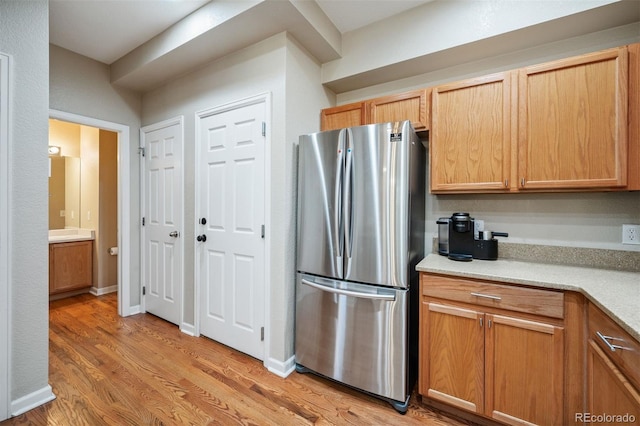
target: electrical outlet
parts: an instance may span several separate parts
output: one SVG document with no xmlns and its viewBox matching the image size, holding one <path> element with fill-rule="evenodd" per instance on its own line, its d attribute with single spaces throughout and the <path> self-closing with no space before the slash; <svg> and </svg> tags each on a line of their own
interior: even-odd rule
<svg viewBox="0 0 640 426">
<path fill-rule="evenodd" d="M 622 244 L 640 245 L 640 225 L 623 224 L 622 229 Z"/>
</svg>

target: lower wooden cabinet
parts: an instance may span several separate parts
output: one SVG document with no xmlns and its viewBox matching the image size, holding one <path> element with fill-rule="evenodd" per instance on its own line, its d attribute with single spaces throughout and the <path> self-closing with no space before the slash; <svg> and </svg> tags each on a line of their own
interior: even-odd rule
<svg viewBox="0 0 640 426">
<path fill-rule="evenodd" d="M 564 330 L 561 319 L 537 316 L 510 310 L 511 301 L 520 289 L 522 293 L 517 309 L 525 311 L 529 302 L 532 313 L 545 303 L 544 298 L 528 298 L 533 290 L 538 297 L 548 292 L 550 305 L 562 303 L 563 293 L 449 278 L 422 273 L 421 277 L 420 348 L 419 393 L 425 397 L 508 424 L 527 424 L 558 425 L 564 423 Z M 443 289 L 456 285 L 466 290 L 453 292 L 450 300 L 443 296 Z M 477 304 L 460 302 L 469 297 L 477 299 Z"/>
<path fill-rule="evenodd" d="M 421 306 L 421 328 L 419 393 L 462 409 L 480 414 L 484 413 L 484 386 L 485 344 L 483 322 L 485 317 L 481 312 L 455 306 L 450 306 L 424 299 Z"/>
<path fill-rule="evenodd" d="M 524 421 L 535 424 L 546 425 L 558 425 L 563 423 L 563 405 L 564 355 L 563 328 L 547 323 L 542 319 L 533 321 L 512 316 L 494 315 L 486 314 L 485 349 L 486 353 L 485 374 L 485 414 L 497 420 L 510 424 L 520 424 Z"/>
<path fill-rule="evenodd" d="M 81 241 L 49 244 L 49 293 L 52 295 L 81 289 L 91 287 L 93 271 L 92 267 L 93 253 L 93 241 L 89 240 L 87 241 Z"/>
<path fill-rule="evenodd" d="M 640 344 L 605 315 L 601 310 L 590 303 L 588 312 L 589 318 L 589 335 L 587 349 L 587 411 L 582 415 L 584 422 L 613 423 L 635 423 L 632 418 L 640 422 L 640 393 L 637 386 L 640 386 Z"/>
</svg>

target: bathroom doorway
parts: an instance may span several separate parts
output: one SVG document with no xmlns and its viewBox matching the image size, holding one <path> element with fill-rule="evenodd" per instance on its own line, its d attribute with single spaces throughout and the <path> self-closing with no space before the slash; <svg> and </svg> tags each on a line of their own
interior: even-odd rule
<svg viewBox="0 0 640 426">
<path fill-rule="evenodd" d="M 50 244 L 62 239 L 64 246 L 56 245 L 50 256 L 50 263 L 60 259 L 52 253 L 64 254 L 62 262 L 72 254 L 76 272 L 58 271 L 59 265 L 53 265 L 51 271 L 57 271 L 58 278 L 50 278 L 63 288 L 50 289 L 50 298 L 68 297 L 88 290 L 64 291 L 69 287 L 90 285 L 89 292 L 96 296 L 117 292 L 117 133 L 107 130 L 54 119 L 49 119 L 49 226 Z"/>
<path fill-rule="evenodd" d="M 94 253 L 94 260 L 98 259 L 98 268 L 102 267 L 105 269 L 94 274 L 92 293 L 97 295 L 118 291 L 118 315 L 127 316 L 138 312 L 138 307 L 131 307 L 130 298 L 130 242 L 128 238 L 130 231 L 130 215 L 123 212 L 130 212 L 130 161 L 129 130 L 128 126 L 50 109 L 50 119 L 58 121 L 59 126 L 68 130 L 78 126 L 79 132 L 85 134 L 87 141 L 86 156 L 82 156 L 82 148 L 75 152 L 71 146 L 65 147 L 68 154 L 79 154 L 81 171 L 83 160 L 88 163 L 84 167 L 89 174 L 96 174 L 100 166 L 99 157 L 103 147 L 105 156 L 113 156 L 112 172 L 105 173 L 105 176 L 89 176 L 96 181 L 91 188 L 79 189 L 80 195 L 79 200 L 70 200 L 68 209 L 54 206 L 52 215 L 59 224 L 64 219 L 67 226 L 84 228 L 88 226 L 97 231 Z M 109 190 L 107 185 L 102 188 L 108 191 L 103 194 L 97 182 L 109 174 L 116 175 L 106 179 L 111 179 L 113 188 Z M 50 145 L 55 153 L 57 147 L 61 148 L 61 157 L 66 156 L 64 147 L 61 143 L 50 140 Z M 115 271 L 109 272 L 109 262 L 116 264 Z M 107 236 L 115 229 L 115 238 Z M 109 209 L 110 205 L 117 205 L 115 211 Z M 104 240 L 99 236 L 102 227 Z M 106 216 L 107 220 L 101 220 L 100 215 Z M 81 200 L 84 194 L 87 200 Z M 105 171 L 110 168 L 105 164 Z M 118 220 L 113 220 L 114 214 Z M 73 164 L 69 167 L 74 170 Z M 115 150 L 109 154 L 110 149 Z M 110 276 L 115 273 L 115 277 Z"/>
</svg>

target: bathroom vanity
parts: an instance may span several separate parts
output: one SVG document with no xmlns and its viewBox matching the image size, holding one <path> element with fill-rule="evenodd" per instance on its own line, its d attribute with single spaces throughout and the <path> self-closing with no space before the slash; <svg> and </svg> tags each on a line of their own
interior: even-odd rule
<svg viewBox="0 0 640 426">
<path fill-rule="evenodd" d="M 76 293 L 91 287 L 93 275 L 93 249 L 94 233 L 91 229 L 86 232 L 77 232 L 85 230 L 78 230 L 74 233 L 67 230 L 62 230 L 58 232 L 50 231 L 49 240 L 49 296 L 60 295 L 72 291 Z"/>
</svg>

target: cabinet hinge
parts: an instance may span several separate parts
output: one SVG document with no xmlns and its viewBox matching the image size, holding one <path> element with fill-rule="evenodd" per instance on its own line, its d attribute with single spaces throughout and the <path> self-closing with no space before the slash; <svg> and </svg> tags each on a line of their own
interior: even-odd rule
<svg viewBox="0 0 640 426">
<path fill-rule="evenodd" d="M 142 288 L 142 294 L 143 296 L 146 295 L 146 288 L 144 285 Z"/>
<path fill-rule="evenodd" d="M 138 150 L 139 154 L 143 157 L 145 157 L 145 148 L 143 147 L 139 147 Z"/>
<path fill-rule="evenodd" d="M 262 135 L 263 137 L 266 136 L 266 122 L 262 122 Z"/>
<path fill-rule="evenodd" d="M 265 226 L 263 223 L 261 226 L 261 238 L 264 239 L 265 237 Z"/>
<path fill-rule="evenodd" d="M 261 327 L 261 341 L 264 341 L 264 327 Z"/>
<path fill-rule="evenodd" d="M 145 226 L 145 217 L 142 217 L 142 222 L 141 220 L 142 226 Z"/>
</svg>

